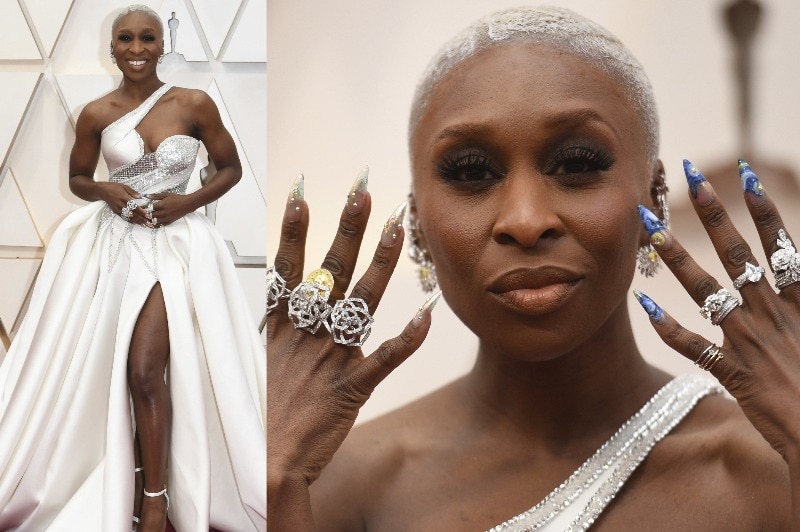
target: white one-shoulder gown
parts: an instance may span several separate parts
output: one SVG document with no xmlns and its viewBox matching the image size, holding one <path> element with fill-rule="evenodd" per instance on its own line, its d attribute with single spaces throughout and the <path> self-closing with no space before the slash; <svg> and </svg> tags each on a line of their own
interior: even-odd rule
<svg viewBox="0 0 800 532">
<path fill-rule="evenodd" d="M 100 201 L 75 210 L 61 223 L 50 243 L 24 320 L 0 369 L 0 531 L 130 531 L 134 495 L 133 420 L 126 371 L 129 344 L 140 311 L 155 282 L 161 284 L 168 317 L 170 344 L 168 381 L 173 408 L 170 451 L 168 464 L 169 518 L 179 532 L 197 532 L 214 528 L 227 531 L 262 531 L 266 529 L 265 354 L 224 242 L 208 219 L 197 212 L 156 230 L 134 226 L 114 214 Z M 165 139 L 154 153 L 144 154 L 144 143 L 135 128 L 170 86 L 164 85 L 137 108 L 107 127 L 102 134 L 101 148 L 113 181 L 126 183 L 140 193 L 185 192 L 199 145 L 197 139 L 179 134 Z"/>
</svg>

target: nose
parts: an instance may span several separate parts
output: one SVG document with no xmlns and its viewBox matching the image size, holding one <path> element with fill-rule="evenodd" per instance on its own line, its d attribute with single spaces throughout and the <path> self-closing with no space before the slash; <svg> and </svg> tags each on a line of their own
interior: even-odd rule
<svg viewBox="0 0 800 532">
<path fill-rule="evenodd" d="M 507 174 L 503 183 L 498 192 L 498 212 L 492 230 L 492 237 L 498 244 L 516 244 L 526 248 L 535 247 L 542 239 L 557 239 L 565 234 L 565 226 L 557 213 L 552 186 L 547 181 L 547 177 L 531 172 L 516 172 Z"/>
<path fill-rule="evenodd" d="M 131 52 L 135 53 L 139 53 L 140 52 L 144 49 L 144 45 L 140 39 L 133 39 L 131 43 L 130 48 Z"/>
</svg>

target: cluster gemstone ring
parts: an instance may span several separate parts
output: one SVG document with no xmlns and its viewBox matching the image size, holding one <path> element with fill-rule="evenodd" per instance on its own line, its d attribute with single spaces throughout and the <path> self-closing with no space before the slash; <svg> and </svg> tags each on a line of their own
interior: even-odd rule
<svg viewBox="0 0 800 532">
<path fill-rule="evenodd" d="M 722 288 L 707 297 L 699 311 L 703 318 L 710 319 L 713 325 L 719 325 L 731 311 L 741 304 L 739 300 L 728 292 L 726 289 Z"/>
<path fill-rule="evenodd" d="M 136 209 L 137 205 L 136 200 L 130 199 L 127 203 L 125 207 L 121 208 L 120 216 L 126 220 L 130 220 L 132 216 L 132 212 Z"/>
<path fill-rule="evenodd" d="M 328 301 L 334 284 L 332 274 L 323 268 L 312 271 L 305 280 L 292 290 L 288 289 L 286 282 L 273 266 L 267 269 L 267 314 L 271 314 L 283 299 L 288 299 L 288 316 L 294 327 L 315 334 L 322 324 L 331 335 L 335 343 L 355 347 L 362 346 L 369 336 L 374 320 L 371 315 L 366 301 L 360 298 L 345 298 L 330 305 Z"/>
<path fill-rule="evenodd" d="M 772 254 L 770 258 L 770 264 L 775 275 L 775 282 L 776 288 L 781 289 L 800 280 L 800 255 L 787 235 L 784 229 L 780 229 L 778 235 L 777 244 L 779 249 Z"/>
</svg>

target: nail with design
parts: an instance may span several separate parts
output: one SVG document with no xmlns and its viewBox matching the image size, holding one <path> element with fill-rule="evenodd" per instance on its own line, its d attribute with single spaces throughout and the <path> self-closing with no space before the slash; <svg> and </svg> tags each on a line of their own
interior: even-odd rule
<svg viewBox="0 0 800 532">
<path fill-rule="evenodd" d="M 640 218 L 650 238 L 651 243 L 656 247 L 660 249 L 670 249 L 673 240 L 670 233 L 662 222 L 648 209 L 642 205 L 638 205 L 637 207 Z"/>
<path fill-rule="evenodd" d="M 659 322 L 663 317 L 663 309 L 659 306 L 649 297 L 638 290 L 634 289 L 633 292 L 637 300 L 650 317 L 652 321 Z"/>
<path fill-rule="evenodd" d="M 757 196 L 764 196 L 764 188 L 750 166 L 746 161 L 739 159 L 738 162 L 738 169 L 743 189 L 746 192 L 750 192 Z"/>
<path fill-rule="evenodd" d="M 380 244 L 385 247 L 390 247 L 394 246 L 398 239 L 399 231 L 402 227 L 407 208 L 407 202 L 404 202 L 396 208 L 385 224 L 380 239 Z"/>
<path fill-rule="evenodd" d="M 431 313 L 436 305 L 440 299 L 443 291 L 439 290 L 428 298 L 424 304 L 420 307 L 414 318 L 412 322 L 415 327 L 419 327 L 421 324 L 425 316 Z"/>
<path fill-rule="evenodd" d="M 360 213 L 363 208 L 367 193 L 368 179 L 369 170 L 367 166 L 364 166 L 355 180 L 347 197 L 346 208 L 347 212 L 352 215 L 356 215 Z"/>
<path fill-rule="evenodd" d="M 286 217 L 290 220 L 299 220 L 301 210 L 300 203 L 304 201 L 304 176 L 301 172 L 295 180 L 288 195 Z"/>
<path fill-rule="evenodd" d="M 683 165 L 686 178 L 692 196 L 699 205 L 703 206 L 709 204 L 713 199 L 713 195 L 711 187 L 703 174 L 698 170 L 696 166 L 684 158 Z"/>
</svg>

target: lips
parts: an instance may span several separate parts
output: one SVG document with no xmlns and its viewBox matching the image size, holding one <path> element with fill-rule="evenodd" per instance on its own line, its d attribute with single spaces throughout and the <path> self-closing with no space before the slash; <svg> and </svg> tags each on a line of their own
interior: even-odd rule
<svg viewBox="0 0 800 532">
<path fill-rule="evenodd" d="M 554 311 L 564 304 L 572 294 L 582 278 L 580 274 L 564 268 L 552 266 L 544 266 L 535 268 L 521 268 L 504 273 L 490 283 L 488 290 L 500 303 L 514 311 L 524 314 L 534 316 L 546 314 Z"/>
<path fill-rule="evenodd" d="M 128 60 L 128 63 L 133 66 L 136 67 L 141 66 L 147 63 L 147 61 L 145 60 Z"/>
</svg>

